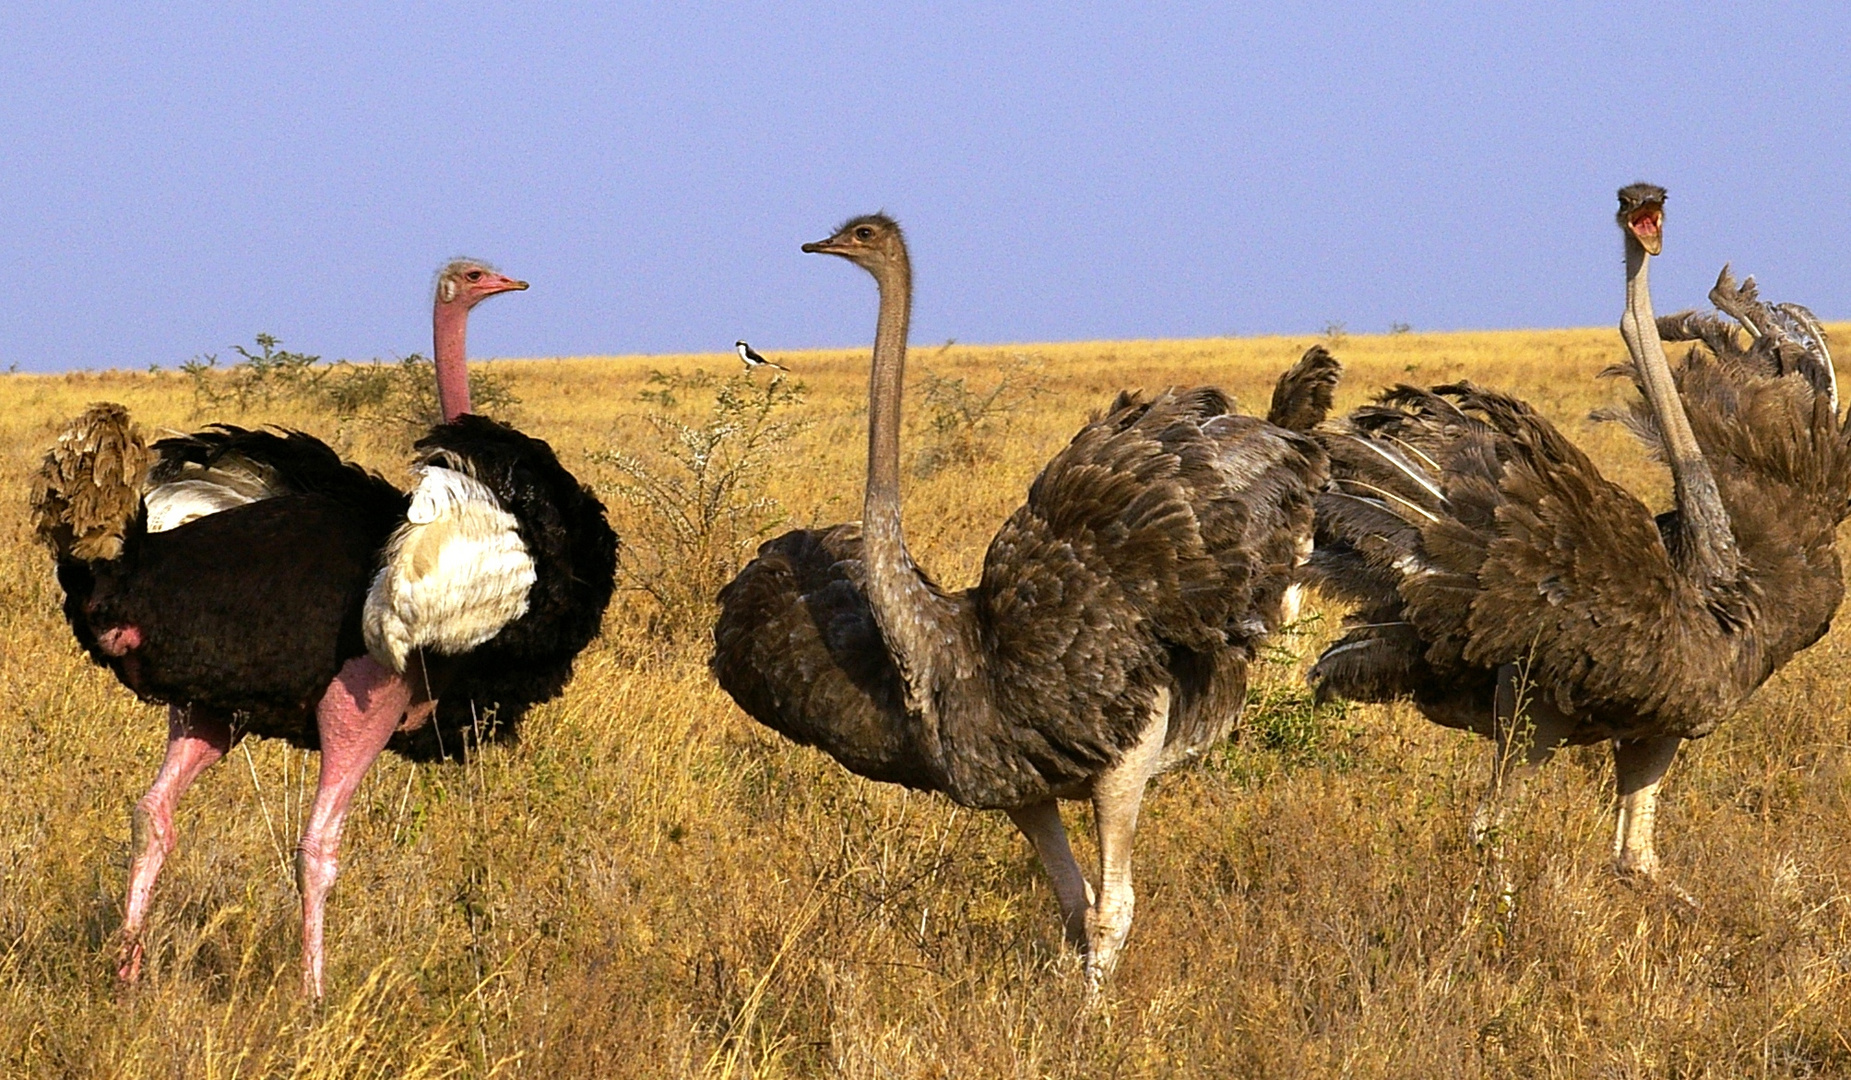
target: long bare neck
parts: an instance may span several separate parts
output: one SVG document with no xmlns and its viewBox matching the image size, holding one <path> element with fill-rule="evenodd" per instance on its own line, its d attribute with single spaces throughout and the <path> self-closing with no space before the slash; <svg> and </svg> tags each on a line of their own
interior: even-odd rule
<svg viewBox="0 0 1851 1080">
<path fill-rule="evenodd" d="M 903 253 L 875 274 L 881 298 L 870 378 L 868 471 L 863 516 L 864 555 L 870 604 L 883 636 L 906 682 L 910 704 L 916 709 L 923 708 L 935 677 L 946 669 L 946 636 L 939 622 L 949 614 L 922 581 L 906 548 L 901 519 L 899 435 L 911 287 L 909 264 Z"/>
<path fill-rule="evenodd" d="M 1739 565 L 1729 514 L 1722 503 L 1712 470 L 1696 441 L 1657 331 L 1648 282 L 1649 255 L 1634 238 L 1627 236 L 1627 303 L 1620 327 L 1639 373 L 1643 388 L 1656 420 L 1673 477 L 1681 540 L 1674 555 L 1683 564 L 1682 569 L 1700 584 L 1714 584 L 1734 579 Z"/>
<path fill-rule="evenodd" d="M 445 422 L 450 422 L 471 411 L 466 361 L 466 334 L 468 310 L 462 303 L 438 303 L 434 306 L 434 356 L 440 408 Z"/>
</svg>

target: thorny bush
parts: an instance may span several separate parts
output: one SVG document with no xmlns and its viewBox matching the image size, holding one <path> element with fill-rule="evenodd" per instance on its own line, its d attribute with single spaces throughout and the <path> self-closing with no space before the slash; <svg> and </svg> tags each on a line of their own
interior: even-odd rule
<svg viewBox="0 0 1851 1080">
<path fill-rule="evenodd" d="M 687 393 L 714 387 L 707 417 L 694 425 L 660 411 L 641 417 L 655 435 L 649 452 L 595 451 L 589 456 L 615 470 L 619 476 L 610 494 L 633 511 L 625 527 L 620 581 L 654 600 L 652 627 L 665 640 L 681 640 L 704 631 L 712 617 L 715 596 L 760 542 L 790 519 L 785 506 L 768 493 L 770 478 L 785 467 L 783 448 L 811 422 L 788 414 L 803 401 L 803 386 L 780 374 L 765 382 L 745 371 L 717 384 L 709 374 L 684 376 L 655 371 L 639 398 L 662 409 L 675 408 Z"/>
</svg>

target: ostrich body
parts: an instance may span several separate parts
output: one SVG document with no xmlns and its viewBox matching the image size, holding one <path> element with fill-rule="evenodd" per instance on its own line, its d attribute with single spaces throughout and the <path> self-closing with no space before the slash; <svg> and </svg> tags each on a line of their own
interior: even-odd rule
<svg viewBox="0 0 1851 1080">
<path fill-rule="evenodd" d="M 438 509 L 423 486 L 410 497 L 301 432 L 255 432 L 224 426 L 146 446 L 121 406 L 96 405 L 75 421 L 46 456 L 33 496 L 40 535 L 54 551 L 68 618 L 81 645 L 143 699 L 169 705 L 169 745 L 160 773 L 134 812 L 136 849 L 123 928 L 122 979 L 138 978 L 143 956 L 140 934 L 162 863 L 176 844 L 172 814 L 189 783 L 246 735 L 273 736 L 322 753 L 317 796 L 298 849 L 305 991 L 321 995 L 325 898 L 334 881 L 341 823 L 361 777 L 385 746 L 419 761 L 461 750 L 479 732 L 507 736 L 527 706 L 557 693 L 608 600 L 614 541 L 595 500 L 567 477 L 543 443 L 468 415 L 463 324 L 470 306 L 491 294 L 526 287 L 473 263 L 457 263 L 440 277 L 435 324 L 440 395 L 450 419 L 419 444 L 425 453 L 465 468 L 474 487 L 507 499 L 501 520 L 492 518 L 458 498 Z M 410 611 L 390 587 L 404 557 L 443 576 L 448 602 Z M 390 648 L 368 655 L 374 615 L 390 612 L 430 654 L 411 654 L 417 685 L 403 677 Z M 508 538 L 481 526 L 484 519 L 513 526 L 524 561 L 510 558 Z"/>
<path fill-rule="evenodd" d="M 1844 593 L 1834 535 L 1851 493 L 1851 452 L 1829 397 L 1810 381 L 1695 351 L 1675 376 L 1663 352 L 1647 288 L 1648 259 L 1662 247 L 1663 189 L 1639 183 L 1619 192 L 1627 259 L 1627 305 L 1621 327 L 1644 400 L 1634 409 L 1634 427 L 1652 436 L 1675 481 L 1675 508 L 1655 518 L 1639 500 L 1607 479 L 1547 421 L 1518 400 L 1464 383 L 1424 390 L 1402 385 L 1347 418 L 1344 431 L 1326 436 L 1334 483 L 1318 504 L 1318 543 L 1311 570 L 1323 588 L 1362 603 L 1346 636 L 1324 653 L 1310 675 L 1320 693 L 1373 702 L 1408 697 L 1431 721 L 1495 736 L 1499 754 L 1478 826 L 1482 831 L 1558 746 L 1612 740 L 1620 802 L 1613 854 L 1618 871 L 1653 878 L 1660 868 L 1652 837 L 1657 789 L 1681 742 L 1710 733 L 1783 663 L 1825 633 Z"/>
<path fill-rule="evenodd" d="M 1281 595 L 1292 580 L 1326 464 L 1315 441 L 1238 414 L 1218 389 L 1169 391 L 1150 399 L 1124 393 L 1047 465 L 989 547 L 979 585 L 958 593 L 943 591 L 912 561 L 903 537 L 898 479 L 900 407 L 910 296 L 910 265 L 898 224 L 877 214 L 857 219 L 804 250 L 848 257 L 876 277 L 881 303 L 870 380 L 869 465 L 862 522 L 777 537 L 721 592 L 712 666 L 719 682 L 749 715 L 797 742 L 818 747 L 859 776 L 942 793 L 965 807 L 1005 810 L 1032 843 L 1052 878 L 1069 941 L 1086 949 L 1091 986 L 1110 972 L 1132 920 L 1131 841 L 1146 780 L 1222 737 L 1240 714 L 1252 651 L 1278 621 Z M 1069 848 L 1056 799 L 1091 799 L 1097 817 L 1102 869 L 1097 902 Z M 1337 364 L 1319 349 L 1295 370 L 1306 394 L 1328 397 Z"/>
</svg>

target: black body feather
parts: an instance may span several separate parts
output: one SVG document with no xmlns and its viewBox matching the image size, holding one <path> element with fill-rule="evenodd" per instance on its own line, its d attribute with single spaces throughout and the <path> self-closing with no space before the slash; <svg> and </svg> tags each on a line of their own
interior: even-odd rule
<svg viewBox="0 0 1851 1080">
<path fill-rule="evenodd" d="M 534 562 L 535 574 L 526 612 L 481 645 L 457 657 L 426 656 L 426 665 L 439 701 L 433 723 L 395 736 L 390 748 L 417 760 L 460 753 L 479 738 L 503 741 L 516 737 L 520 720 L 532 706 L 558 697 L 569 680 L 577 655 L 596 637 L 613 591 L 618 541 L 596 496 L 560 464 L 550 445 L 494 420 L 473 414 L 436 427 L 416 444 L 422 460 L 468 473 L 487 486 L 518 523 L 520 538 Z"/>
<path fill-rule="evenodd" d="M 223 425 L 192 435 L 161 440 L 149 476 L 156 483 L 176 476 L 184 464 L 211 466 L 235 455 L 267 475 L 271 497 L 199 518 L 166 532 L 147 533 L 145 511 L 128 527 L 120 556 L 106 561 L 60 558 L 57 575 L 66 592 L 64 611 L 81 645 L 144 700 L 177 705 L 202 704 L 233 712 L 241 729 L 317 749 L 313 707 L 344 661 L 365 653 L 359 617 L 380 547 L 405 510 L 405 497 L 390 483 L 340 459 L 331 448 L 302 433 L 254 431 Z M 119 657 L 99 646 L 99 635 L 122 625 L 137 627 L 143 643 Z"/>
</svg>

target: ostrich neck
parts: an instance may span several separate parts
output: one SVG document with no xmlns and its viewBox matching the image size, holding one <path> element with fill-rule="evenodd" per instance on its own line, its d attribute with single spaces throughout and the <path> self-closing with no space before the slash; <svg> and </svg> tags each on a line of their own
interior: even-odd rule
<svg viewBox="0 0 1851 1080">
<path fill-rule="evenodd" d="M 942 655 L 947 637 L 939 621 L 948 614 L 923 581 L 905 545 L 901 519 L 899 435 L 907 334 L 910 312 L 910 266 L 903 254 L 875 274 L 881 300 L 870 377 L 868 471 L 863 514 L 864 557 L 868 584 L 868 598 L 883 637 L 904 678 L 911 708 L 916 712 L 928 706 L 936 675 L 949 669 Z"/>
<path fill-rule="evenodd" d="M 1714 584 L 1733 579 L 1738 566 L 1730 517 L 1722 503 L 1712 470 L 1697 444 L 1657 331 L 1648 282 L 1649 258 L 1641 245 L 1627 237 L 1627 304 L 1620 328 L 1638 369 L 1641 382 L 1659 429 L 1673 479 L 1682 543 L 1675 554 L 1685 571 L 1702 584 Z"/>
<path fill-rule="evenodd" d="M 437 303 L 434 312 L 434 358 L 439 402 L 444 421 L 450 422 L 471 411 L 466 362 L 466 334 L 468 311 L 461 303 Z"/>
</svg>

